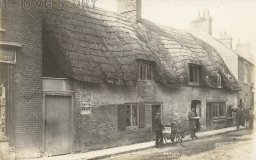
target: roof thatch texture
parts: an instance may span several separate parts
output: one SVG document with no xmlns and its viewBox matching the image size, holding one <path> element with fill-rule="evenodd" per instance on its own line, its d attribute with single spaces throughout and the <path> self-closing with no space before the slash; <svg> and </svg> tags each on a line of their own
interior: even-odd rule
<svg viewBox="0 0 256 160">
<path fill-rule="evenodd" d="M 193 63 L 202 65 L 206 74 L 205 83 L 207 87 L 217 87 L 216 77 L 218 72 L 222 74 L 226 87 L 231 90 L 238 90 L 238 85 L 234 77 L 228 70 L 226 66 L 215 49 L 190 34 L 169 28 L 160 27 L 148 21 L 144 20 L 139 23 L 134 23 L 124 16 L 112 12 L 108 12 L 100 9 L 95 9 L 87 8 L 83 9 L 75 8 L 56 8 L 44 12 L 43 23 L 43 32 L 44 50 L 55 57 L 60 67 L 66 76 L 77 80 L 95 83 L 100 83 L 104 81 L 117 84 L 132 84 L 136 82 L 138 78 L 138 72 L 136 60 L 140 59 L 155 62 L 156 81 L 170 85 L 183 83 L 187 85 L 188 79 L 188 63 Z"/>
</svg>

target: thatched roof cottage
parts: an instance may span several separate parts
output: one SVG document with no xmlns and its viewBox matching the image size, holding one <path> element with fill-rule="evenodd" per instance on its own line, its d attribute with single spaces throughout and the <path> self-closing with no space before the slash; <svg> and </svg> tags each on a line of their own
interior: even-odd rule
<svg viewBox="0 0 256 160">
<path fill-rule="evenodd" d="M 167 125 L 173 122 L 179 123 L 183 131 L 188 132 L 188 121 L 187 114 L 194 106 L 201 117 L 201 130 L 210 130 L 234 125 L 230 108 L 238 104 L 237 99 L 237 92 L 240 88 L 235 77 L 231 73 L 215 48 L 202 40 L 189 33 L 171 28 L 157 25 L 141 17 L 141 0 L 117 0 L 118 13 L 90 7 L 80 8 L 68 1 L 52 1 L 51 9 L 45 9 L 41 12 L 32 8 L 20 8 L 19 4 L 15 4 L 11 7 L 1 8 L 0 29 L 1 39 L 0 74 L 5 76 L 0 76 L 1 102 L 1 112 L 6 111 L 5 121 L 0 123 L 6 140 L 16 153 L 16 157 L 38 157 L 44 154 L 58 155 L 99 149 L 153 140 L 155 132 L 155 123 L 154 119 L 156 112 L 160 111 L 163 124 Z"/>
<path fill-rule="evenodd" d="M 236 96 L 239 86 L 236 79 L 229 70 L 220 56 L 217 50 L 205 42 L 186 32 L 167 27 L 159 26 L 140 17 L 140 1 L 129 0 L 131 1 L 118 1 L 119 13 L 111 12 L 96 8 L 55 8 L 43 13 L 43 76 L 56 78 L 44 78 L 44 84 L 46 97 L 45 101 L 54 97 L 49 97 L 48 92 L 59 92 L 58 87 L 49 84 L 53 83 L 58 84 L 61 78 L 66 78 L 70 80 L 61 79 L 61 83 L 66 83 L 70 85 L 67 91 L 63 89 L 64 93 L 70 90 L 74 99 L 73 110 L 74 118 L 74 148 L 69 150 L 83 151 L 133 143 L 150 140 L 154 132 L 154 124 L 152 118 L 157 110 L 161 110 L 163 123 L 167 124 L 175 120 L 183 124 L 183 128 L 187 129 L 187 113 L 194 102 L 200 102 L 201 106 L 196 109 L 201 116 L 202 130 L 219 128 L 231 125 L 233 121 L 229 109 L 237 104 Z M 69 149 L 63 150 L 59 149 L 60 153 L 48 150 L 54 154 L 66 153 Z M 53 141 L 53 136 L 48 134 L 49 141 Z M 49 103 L 59 103 L 55 96 L 55 101 Z M 134 4 L 127 7 L 127 3 Z M 67 2 L 67 6 L 73 5 Z"/>
</svg>

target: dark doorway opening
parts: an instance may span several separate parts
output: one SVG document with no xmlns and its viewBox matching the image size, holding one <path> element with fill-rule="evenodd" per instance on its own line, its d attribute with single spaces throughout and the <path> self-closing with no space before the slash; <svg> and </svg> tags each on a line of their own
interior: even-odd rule
<svg viewBox="0 0 256 160">
<path fill-rule="evenodd" d="M 158 111 L 162 112 L 161 109 L 161 105 L 152 105 L 152 139 L 154 139 L 155 138 L 156 126 L 157 125 L 155 121 L 156 114 Z"/>
</svg>

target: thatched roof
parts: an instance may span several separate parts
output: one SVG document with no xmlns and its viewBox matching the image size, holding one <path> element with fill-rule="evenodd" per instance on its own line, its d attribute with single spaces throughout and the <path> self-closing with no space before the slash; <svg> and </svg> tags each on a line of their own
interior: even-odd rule
<svg viewBox="0 0 256 160">
<path fill-rule="evenodd" d="M 67 77 L 82 81 L 97 83 L 106 82 L 120 84 L 135 84 L 138 78 L 136 60 L 140 59 L 155 62 L 156 81 L 170 85 L 187 84 L 188 80 L 188 63 L 194 63 L 203 65 L 206 76 L 204 84 L 209 87 L 217 87 L 216 81 L 217 73 L 220 72 L 224 78 L 225 84 L 228 89 L 233 90 L 238 89 L 238 85 L 234 77 L 228 70 L 226 66 L 215 49 L 190 34 L 180 31 L 168 28 L 160 27 L 152 23 L 145 20 L 135 24 L 123 15 L 98 9 L 93 9 L 89 8 L 81 9 L 77 8 L 73 9 L 60 8 L 55 8 L 44 12 L 43 23 L 43 30 L 44 52 L 53 56 L 56 60 L 58 65 L 62 71 Z"/>
</svg>

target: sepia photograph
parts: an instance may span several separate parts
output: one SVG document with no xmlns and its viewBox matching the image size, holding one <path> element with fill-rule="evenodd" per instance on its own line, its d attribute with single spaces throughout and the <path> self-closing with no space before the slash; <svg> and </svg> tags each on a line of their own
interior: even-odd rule
<svg viewBox="0 0 256 160">
<path fill-rule="evenodd" d="M 256 111 L 255 107 L 256 77 L 256 0 L 0 0 L 0 160 L 256 160 Z"/>
</svg>

